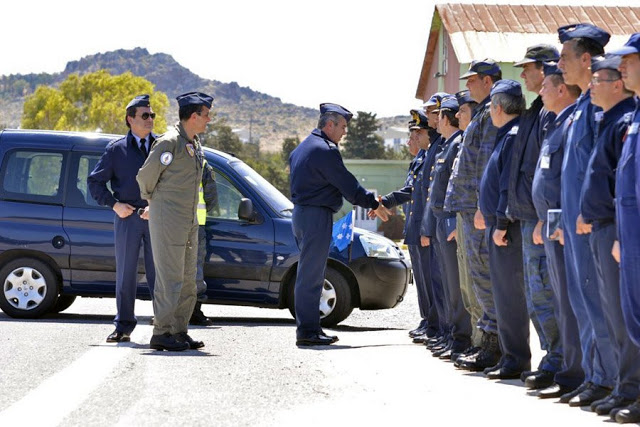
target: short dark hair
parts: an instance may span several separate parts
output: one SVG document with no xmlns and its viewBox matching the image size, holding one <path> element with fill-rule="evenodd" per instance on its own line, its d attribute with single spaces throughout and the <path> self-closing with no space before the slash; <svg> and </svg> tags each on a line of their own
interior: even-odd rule
<svg viewBox="0 0 640 427">
<path fill-rule="evenodd" d="M 573 46 L 574 50 L 578 57 L 584 53 L 588 53 L 592 57 L 598 56 L 604 54 L 604 47 L 595 41 L 589 38 L 580 37 L 572 39 L 574 40 Z"/>
<path fill-rule="evenodd" d="M 203 108 L 203 105 L 197 105 L 191 104 L 179 108 L 179 120 L 182 121 L 186 121 L 191 117 L 193 113 L 200 114 Z"/>
<path fill-rule="evenodd" d="M 485 76 L 491 77 L 492 83 L 494 83 L 502 79 L 502 73 L 500 69 L 496 75 L 492 75 L 480 73 L 478 73 L 479 78 L 482 80 L 483 80 Z"/>
<path fill-rule="evenodd" d="M 441 109 L 440 112 L 444 118 L 445 116 L 449 121 L 450 125 L 454 127 L 459 128 L 459 121 L 457 117 L 455 117 L 456 112 L 452 110 L 446 109 Z"/>
<path fill-rule="evenodd" d="M 137 112 L 137 107 L 130 107 L 126 109 L 125 123 L 128 128 L 130 129 L 130 125 L 127 119 L 127 117 L 135 117 L 135 116 Z"/>
</svg>

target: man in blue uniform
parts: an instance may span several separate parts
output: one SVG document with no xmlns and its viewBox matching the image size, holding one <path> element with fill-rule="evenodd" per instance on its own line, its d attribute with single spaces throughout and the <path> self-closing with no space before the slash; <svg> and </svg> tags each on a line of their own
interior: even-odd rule
<svg viewBox="0 0 640 427">
<path fill-rule="evenodd" d="M 618 369 L 614 390 L 607 398 L 594 401 L 590 408 L 600 415 L 608 414 L 613 409 L 625 407 L 634 402 L 640 391 L 640 349 L 633 344 L 626 330 L 622 313 L 619 282 L 619 266 L 610 252 L 616 237 L 614 196 L 615 198 L 615 170 L 622 150 L 623 138 L 632 119 L 635 103 L 632 97 L 632 93 L 625 88 L 617 69 L 620 63 L 620 56 L 613 56 L 609 58 L 595 57 L 591 69 L 593 75 L 590 85 L 592 103 L 602 108 L 602 112 L 598 113 L 596 133 L 597 138 L 587 169 L 581 195 L 580 215 L 578 217 L 577 230 L 578 234 L 588 234 L 593 259 L 596 269 L 600 296 L 604 315 L 615 353 Z"/>
<path fill-rule="evenodd" d="M 562 71 L 566 83 L 578 85 L 583 90 L 571 118 L 566 141 L 561 180 L 562 227 L 565 245 L 564 247 L 569 294 L 578 323 L 584 360 L 585 381 L 579 388 L 561 398 L 561 402 L 567 402 L 573 406 L 585 406 L 608 395 L 611 391 L 618 369 L 602 309 L 602 304 L 598 290 L 595 268 L 592 262 L 588 236 L 583 234 L 577 234 L 576 227 L 580 206 L 579 199 L 585 173 L 594 144 L 594 114 L 601 109 L 592 105 L 589 86 L 592 76 L 590 68 L 592 57 L 601 55 L 610 37 L 606 31 L 590 24 L 575 24 L 559 27 L 558 32 L 562 50 L 558 66 Z"/>
<path fill-rule="evenodd" d="M 622 309 L 627 331 L 635 345 L 640 346 L 640 286 L 640 226 L 640 204 L 640 180 L 636 177 L 640 176 L 640 158 L 639 147 L 640 111 L 636 108 L 632 122 L 627 130 L 616 172 L 615 202 L 619 245 L 614 243 L 614 256 L 620 263 L 620 288 Z M 622 56 L 619 70 L 624 84 L 627 89 L 635 92 L 636 102 L 640 94 L 640 33 L 634 33 L 623 47 L 611 53 Z M 640 397 L 634 403 L 626 408 L 611 411 L 610 416 L 620 423 L 640 423 Z"/>
<path fill-rule="evenodd" d="M 326 264 L 330 248 L 333 213 L 337 212 L 342 205 L 343 196 L 352 204 L 377 210 L 380 206 L 374 194 L 365 190 L 354 176 L 344 166 L 337 144 L 345 134 L 348 122 L 352 117 L 351 113 L 338 104 L 320 104 L 320 117 L 317 128 L 291 153 L 289 160 L 291 175 L 291 196 L 294 206 L 292 221 L 293 232 L 300 250 L 300 255 L 294 292 L 297 329 L 296 334 L 296 345 L 305 346 L 328 345 L 337 341 L 337 337 L 327 336 L 321 329 L 319 312 L 318 308 L 324 280 Z M 383 220 L 387 220 L 387 213 L 381 208 L 376 214 Z"/>
<path fill-rule="evenodd" d="M 531 194 L 532 179 L 539 154 L 543 131 L 549 120 L 555 118 L 554 114 L 543 108 L 542 97 L 538 96 L 520 118 L 519 129 L 514 142 L 508 192 L 508 212 L 510 217 L 520 222 L 522 241 L 523 265 L 525 293 L 529 315 L 538 335 L 541 347 L 545 353 L 536 371 L 523 373 L 522 379 L 527 387 L 536 389 L 548 387 L 552 384 L 554 375 L 561 367 L 562 355 L 558 330 L 553 304 L 553 293 L 550 283 L 544 246 L 533 242 L 533 233 L 538 221 Z M 544 75 L 542 62 L 559 59 L 559 53 L 555 47 L 542 44 L 529 47 L 523 59 L 513 65 L 522 68 L 520 76 L 524 81 L 527 90 L 536 94 L 540 92 Z"/>
<path fill-rule="evenodd" d="M 458 266 L 456 238 L 456 214 L 443 210 L 445 195 L 452 167 L 462 140 L 462 133 L 458 127 L 458 120 L 455 116 L 458 111 L 459 106 L 455 97 L 449 97 L 442 100 L 441 106 L 437 109 L 438 115 L 438 130 L 444 140 L 435 158 L 435 164 L 431 167 L 429 193 L 420 231 L 423 246 L 431 245 L 435 248 L 440 269 L 442 270 L 444 295 L 446 299 L 447 316 L 451 327 L 449 340 L 446 346 L 440 350 L 434 351 L 433 355 L 445 359 L 456 359 L 471 345 L 471 319 L 464 306 L 461 293 Z"/>
<path fill-rule="evenodd" d="M 576 318 L 571 305 L 567 285 L 564 254 L 560 231 L 553 233 L 550 240 L 548 233 L 548 210 L 553 209 L 558 210 L 561 206 L 560 185 L 562 164 L 564 152 L 564 141 L 569 122 L 569 117 L 575 106 L 575 102 L 581 92 L 578 86 L 565 84 L 562 75 L 562 71 L 558 69 L 556 63 L 546 63 L 544 67 L 545 76 L 540 93 L 545 109 L 555 114 L 555 118 L 547 126 L 534 176 L 532 188 L 532 196 L 539 222 L 534 231 L 533 239 L 536 244 L 544 244 L 551 286 L 553 290 L 554 310 L 561 340 L 562 358 L 562 366 L 554 375 L 553 384 L 539 392 L 538 398 L 557 398 L 576 389 L 584 381 L 584 372 L 581 365 L 583 361 Z"/>
<path fill-rule="evenodd" d="M 486 239 L 489 251 L 490 272 L 502 357 L 496 365 L 485 369 L 485 373 L 489 379 L 502 379 L 519 378 L 522 372 L 530 369 L 529 322 L 524 286 L 522 258 L 522 240 L 519 222 L 510 220 L 507 216 L 507 198 L 512 150 L 518 130 L 520 118 L 526 107 L 520 84 L 513 80 L 501 80 L 495 83 L 491 91 L 491 102 L 490 111 L 492 122 L 498 129 L 496 144 L 485 169 L 480 184 L 479 205 L 486 227 Z"/>
<path fill-rule="evenodd" d="M 411 110 L 412 122 L 410 127 L 411 135 L 420 149 L 418 156 L 420 160 L 414 169 L 413 178 L 411 184 L 399 190 L 390 193 L 380 198 L 382 205 L 387 209 L 408 202 L 409 206 L 405 229 L 405 242 L 408 246 L 417 275 L 416 282 L 421 315 L 426 315 L 427 323 L 427 329 L 424 334 L 414 338 L 414 342 L 435 344 L 441 340 L 444 335 L 443 327 L 442 290 L 440 271 L 433 249 L 421 245 L 419 232 L 427 196 L 424 192 L 425 182 L 425 171 L 431 167 L 441 137 L 432 127 L 426 113 L 418 110 Z"/>
<path fill-rule="evenodd" d="M 476 228 L 476 222 L 481 216 L 478 211 L 478 185 L 486 164 L 495 144 L 497 129 L 493 126 L 489 112 L 490 94 L 492 85 L 501 78 L 501 71 L 497 63 L 491 59 L 472 61 L 469 71 L 460 77 L 465 80 L 471 98 L 478 103 L 471 121 L 465 133 L 456 164 L 452 171 L 447 190 L 444 206 L 445 210 L 461 214 L 468 269 L 473 282 L 474 292 L 484 312 L 477 325 L 483 332 L 480 351 L 459 357 L 455 363 L 460 368 L 479 371 L 496 364 L 501 357 L 497 334 L 496 316 L 489 271 L 489 257 L 484 229 Z"/>
<path fill-rule="evenodd" d="M 101 205 L 110 207 L 115 211 L 114 228 L 116 263 L 116 297 L 117 313 L 114 320 L 115 330 L 107 338 L 107 342 L 115 342 L 130 341 L 130 336 L 137 323 L 134 311 L 138 279 L 138 262 L 141 246 L 143 246 L 147 284 L 152 298 L 154 289 L 155 273 L 148 222 L 147 202 L 140 197 L 140 189 L 136 179 L 137 172 L 144 162 L 155 138 L 152 132 L 155 115 L 151 108 L 148 94 L 135 97 L 127 106 L 125 120 L 130 130 L 125 137 L 111 143 L 107 147 L 105 152 L 87 179 L 88 187 L 93 198 Z M 145 209 L 144 213 L 138 214 L 138 209 Z M 110 182 L 111 190 L 106 186 Z"/>
</svg>

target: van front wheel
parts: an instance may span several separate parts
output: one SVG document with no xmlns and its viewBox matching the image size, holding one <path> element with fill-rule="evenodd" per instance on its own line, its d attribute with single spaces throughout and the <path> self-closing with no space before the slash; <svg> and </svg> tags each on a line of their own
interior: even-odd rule
<svg viewBox="0 0 640 427">
<path fill-rule="evenodd" d="M 58 284 L 55 274 L 47 264 L 39 260 L 31 258 L 20 258 L 7 263 L 0 271 L 0 282 L 2 286 L 0 293 L 0 308 L 8 315 L 15 318 L 37 318 L 49 312 L 56 304 L 58 297 Z"/>
</svg>

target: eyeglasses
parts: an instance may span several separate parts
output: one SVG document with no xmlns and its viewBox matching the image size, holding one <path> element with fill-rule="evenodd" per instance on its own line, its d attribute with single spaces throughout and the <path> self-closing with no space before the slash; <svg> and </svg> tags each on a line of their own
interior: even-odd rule
<svg viewBox="0 0 640 427">
<path fill-rule="evenodd" d="M 202 111 L 197 113 L 195 113 L 202 117 L 209 117 L 210 119 L 211 115 L 211 111 L 210 111 L 206 114 L 205 115 Z"/>
<path fill-rule="evenodd" d="M 156 113 L 150 113 L 147 112 L 143 113 L 139 116 L 143 119 L 141 120 L 148 120 L 149 118 L 154 119 L 155 119 L 156 115 Z"/>
<path fill-rule="evenodd" d="M 592 77 L 591 82 L 594 85 L 596 85 L 603 82 L 614 82 L 622 79 L 619 78 L 613 79 L 607 79 L 596 77 Z"/>
</svg>

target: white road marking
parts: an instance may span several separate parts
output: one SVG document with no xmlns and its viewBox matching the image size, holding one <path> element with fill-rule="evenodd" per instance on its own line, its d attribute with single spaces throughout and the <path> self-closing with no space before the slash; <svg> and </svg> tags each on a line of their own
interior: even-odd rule
<svg viewBox="0 0 640 427">
<path fill-rule="evenodd" d="M 133 348 L 125 345 L 105 344 L 88 351 L 67 367 L 48 378 L 21 399 L 0 413 L 0 425 L 44 426 L 57 426 L 72 412 L 81 405 L 112 371 L 118 363 L 132 352 Z M 135 330 L 135 341 L 144 343 L 149 341 L 153 327 L 149 325 L 139 325 Z"/>
</svg>

